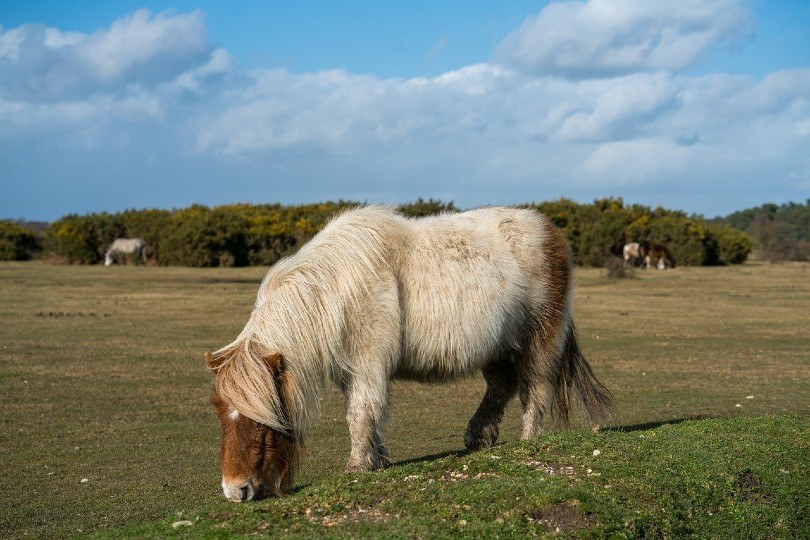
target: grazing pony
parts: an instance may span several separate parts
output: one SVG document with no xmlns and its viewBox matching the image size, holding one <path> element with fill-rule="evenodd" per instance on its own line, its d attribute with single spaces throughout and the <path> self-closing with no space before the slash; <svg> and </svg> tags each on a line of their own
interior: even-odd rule
<svg viewBox="0 0 810 540">
<path fill-rule="evenodd" d="M 624 263 L 628 266 L 640 266 L 645 269 L 650 267 L 654 259 L 657 269 L 662 270 L 669 267 L 675 268 L 675 261 L 670 252 L 664 244 L 653 243 L 645 242 L 633 242 L 624 245 L 623 250 Z"/>
<path fill-rule="evenodd" d="M 144 240 L 140 238 L 116 238 L 105 253 L 105 266 L 111 266 L 115 261 L 122 265 L 125 261 L 127 255 L 135 255 L 136 264 L 141 263 L 146 264 L 146 259 L 145 248 L 146 244 Z"/>
<path fill-rule="evenodd" d="M 394 378 L 431 382 L 449 381 L 481 371 L 488 385 L 482 401 L 467 427 L 463 442 L 469 450 L 488 448 L 496 441 L 505 406 L 517 394 L 522 405 L 523 439 L 542 433 L 544 419 L 550 414 L 563 426 L 568 420 L 572 394 L 579 398 L 591 420 L 602 419 L 612 401 L 610 391 L 598 381 L 580 349 L 572 316 L 572 264 L 569 246 L 560 231 L 543 215 L 527 209 L 493 208 L 415 219 L 406 218 L 386 206 L 368 206 L 346 212 L 334 219 L 296 254 L 275 264 L 264 277 L 248 322 L 235 341 L 204 358 L 214 377 L 213 403 L 221 424 L 220 456 L 224 497 L 237 502 L 251 499 L 261 493 L 283 494 L 291 487 L 306 429 L 318 412 L 319 402 L 330 379 L 344 392 L 351 445 L 347 471 L 375 469 L 390 464 L 383 428 L 388 406 L 389 381 Z"/>
<path fill-rule="evenodd" d="M 650 267 L 653 260 L 656 261 L 656 266 L 659 270 L 663 270 L 667 268 L 675 268 L 675 261 L 671 254 L 665 245 L 653 243 L 646 246 L 645 247 L 644 261 L 645 267 Z"/>
</svg>

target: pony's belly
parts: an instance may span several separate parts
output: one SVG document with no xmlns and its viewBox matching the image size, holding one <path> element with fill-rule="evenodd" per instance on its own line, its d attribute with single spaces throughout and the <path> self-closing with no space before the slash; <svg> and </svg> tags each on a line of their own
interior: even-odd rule
<svg viewBox="0 0 810 540">
<path fill-rule="evenodd" d="M 480 363 L 470 362 L 465 363 L 466 369 L 460 369 L 461 362 L 447 362 L 440 359 L 434 359 L 426 361 L 415 362 L 411 359 L 403 361 L 398 366 L 396 371 L 393 373 L 392 378 L 397 379 L 429 383 L 436 383 L 447 382 L 472 375 L 481 367 Z"/>
<path fill-rule="evenodd" d="M 509 301 L 510 295 L 503 295 L 498 302 L 477 302 L 467 297 L 464 302 L 458 297 L 447 297 L 440 300 L 443 309 L 407 314 L 404 319 L 402 354 L 394 376 L 418 380 L 433 381 L 448 380 L 468 375 L 490 362 L 503 356 L 506 351 L 518 348 L 520 343 L 520 334 L 525 318 L 521 303 L 516 299 Z"/>
</svg>

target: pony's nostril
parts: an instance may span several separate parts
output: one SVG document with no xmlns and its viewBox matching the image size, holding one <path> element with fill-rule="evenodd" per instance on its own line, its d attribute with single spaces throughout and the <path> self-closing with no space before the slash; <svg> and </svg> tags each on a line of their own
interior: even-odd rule
<svg viewBox="0 0 810 540">
<path fill-rule="evenodd" d="M 244 483 L 240 482 L 226 483 L 223 479 L 222 487 L 225 498 L 236 503 L 252 500 L 255 495 L 255 488 L 250 481 Z"/>
</svg>

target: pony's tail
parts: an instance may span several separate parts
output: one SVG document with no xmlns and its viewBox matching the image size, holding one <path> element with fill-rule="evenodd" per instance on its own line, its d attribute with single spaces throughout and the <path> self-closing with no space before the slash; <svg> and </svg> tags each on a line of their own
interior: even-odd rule
<svg viewBox="0 0 810 540">
<path fill-rule="evenodd" d="M 571 390 L 574 390 L 577 398 L 582 404 L 590 422 L 595 425 L 603 422 L 612 408 L 614 401 L 612 394 L 597 378 L 580 348 L 574 323 L 570 321 L 566 333 L 565 343 L 562 350 L 560 371 L 552 409 L 557 422 L 564 426 L 568 426 L 571 408 Z"/>
</svg>

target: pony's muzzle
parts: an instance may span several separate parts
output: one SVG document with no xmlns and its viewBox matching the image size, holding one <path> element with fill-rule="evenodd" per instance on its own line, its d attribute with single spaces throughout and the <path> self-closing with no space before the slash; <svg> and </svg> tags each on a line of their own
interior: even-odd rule
<svg viewBox="0 0 810 540">
<path fill-rule="evenodd" d="M 256 493 L 256 490 L 250 482 L 244 483 L 235 483 L 237 484 L 226 483 L 223 479 L 222 487 L 225 498 L 233 502 L 244 502 L 253 499 Z"/>
</svg>

